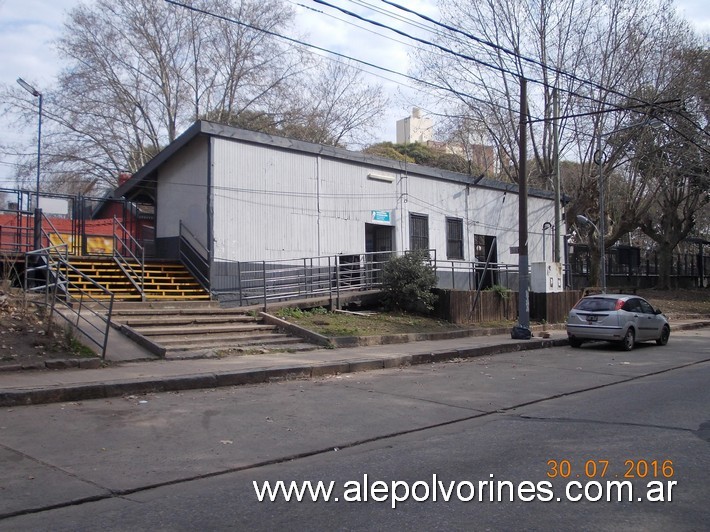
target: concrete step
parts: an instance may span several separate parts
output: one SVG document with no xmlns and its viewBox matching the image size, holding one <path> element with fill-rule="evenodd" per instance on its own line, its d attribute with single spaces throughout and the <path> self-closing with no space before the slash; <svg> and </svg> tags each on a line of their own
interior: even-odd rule
<svg viewBox="0 0 710 532">
<path fill-rule="evenodd" d="M 318 348 L 318 346 L 302 343 L 295 344 L 273 345 L 260 345 L 236 347 L 214 348 L 209 347 L 201 350 L 179 351 L 168 351 L 165 356 L 166 359 L 171 360 L 205 359 L 214 358 L 219 358 L 231 355 L 247 355 L 251 353 L 278 353 L 283 352 L 294 353 L 311 351 Z"/>
<path fill-rule="evenodd" d="M 127 306 L 116 304 L 114 308 L 113 316 L 119 321 L 123 319 L 161 317 L 191 316 L 195 317 L 206 316 L 233 317 L 246 317 L 255 320 L 259 318 L 252 314 L 250 314 L 238 309 L 227 309 L 217 308 L 207 305 L 203 307 L 183 306 L 174 306 L 170 308 L 139 307 L 131 308 Z"/>
<path fill-rule="evenodd" d="M 126 325 L 136 328 L 148 326 L 154 326 L 199 325 L 233 323 L 256 323 L 257 318 L 251 316 L 234 314 L 230 315 L 221 315 L 203 314 L 187 315 L 167 316 L 163 314 L 157 315 L 146 315 L 135 317 L 113 316 L 113 320 Z"/>
<path fill-rule="evenodd" d="M 136 328 L 136 330 L 145 336 L 155 339 L 160 344 L 159 336 L 174 336 L 201 335 L 217 333 L 246 333 L 252 331 L 271 331 L 276 330 L 276 326 L 256 324 L 242 325 L 229 324 L 227 325 L 209 325 L 185 327 L 169 326 L 149 326 Z"/>
<path fill-rule="evenodd" d="M 291 338 L 295 338 L 285 333 L 272 332 L 262 333 L 255 332 L 251 334 L 236 335 L 227 333 L 219 333 L 208 335 L 181 337 L 160 337 L 160 345 L 173 347 L 183 345 L 193 346 L 205 341 L 209 341 L 209 343 L 219 343 L 225 345 L 232 344 L 238 342 L 265 342 L 271 339 L 278 339 L 286 337 Z"/>
<path fill-rule="evenodd" d="M 237 338 L 231 341 L 213 339 L 204 337 L 188 343 L 177 343 L 161 342 L 160 345 L 164 347 L 169 351 L 189 351 L 214 348 L 231 349 L 241 347 L 266 346 L 277 346 L 281 347 L 298 343 L 303 343 L 301 339 L 285 335 L 275 335 L 264 337 L 246 337 L 242 339 Z"/>
<path fill-rule="evenodd" d="M 167 300 L 163 301 L 147 301 L 143 302 L 125 301 L 116 301 L 113 308 L 115 315 L 134 315 L 142 313 L 166 313 L 169 315 L 173 315 L 179 312 L 181 313 L 193 310 L 199 312 L 210 309 L 214 312 L 220 312 L 223 310 L 230 310 L 239 311 L 239 309 L 222 309 L 217 301 L 203 300 L 194 301 L 178 300 Z"/>
<path fill-rule="evenodd" d="M 114 304 L 112 320 L 117 324 L 125 326 L 124 332 L 129 335 L 137 333 L 146 341 L 155 346 L 156 352 L 161 351 L 166 358 L 200 358 L 216 356 L 223 356 L 224 352 L 238 354 L 245 351 L 272 352 L 313 350 L 319 346 L 304 342 L 301 338 L 282 332 L 274 325 L 266 325 L 255 313 L 248 313 L 242 308 L 220 308 L 218 302 L 206 301 L 183 301 L 157 302 L 152 300 L 144 302 L 118 302 Z"/>
</svg>

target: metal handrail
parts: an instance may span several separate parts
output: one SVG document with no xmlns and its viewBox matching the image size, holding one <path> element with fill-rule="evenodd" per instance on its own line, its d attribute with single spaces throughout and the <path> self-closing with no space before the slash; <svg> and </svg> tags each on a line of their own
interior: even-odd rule
<svg viewBox="0 0 710 532">
<path fill-rule="evenodd" d="M 48 304 L 48 298 L 50 283 L 50 258 L 54 255 L 62 257 L 61 249 L 64 250 L 64 258 L 68 258 L 68 249 L 65 243 L 60 245 L 53 245 L 35 250 L 26 252 L 25 258 L 24 288 L 25 292 L 33 291 L 38 292 L 44 289 L 45 297 L 45 304 Z M 29 273 L 45 271 L 46 273 L 44 284 L 36 284 L 30 288 L 29 283 Z M 41 279 L 34 277 L 35 283 L 40 283 Z M 29 265 L 34 261 L 36 265 Z M 30 260 L 33 258 L 37 259 L 35 261 Z"/>
<path fill-rule="evenodd" d="M 50 326 L 57 304 L 63 305 L 65 312 L 56 312 L 62 318 L 84 334 L 86 338 L 100 348 L 102 359 L 105 359 L 113 308 L 114 294 L 105 287 L 70 264 L 66 244 L 62 244 L 28 252 L 26 256 L 26 265 L 29 257 L 36 256 L 46 261 L 41 267 L 32 268 L 37 270 L 44 269 L 48 272 L 45 286 L 35 288 L 45 288 L 45 305 L 50 308 L 47 324 Z M 97 298 L 69 279 L 69 270 L 83 279 L 102 292 L 104 296 L 108 296 L 108 306 L 103 300 Z M 86 305 L 85 299 L 90 301 L 93 306 L 103 309 L 103 314 Z M 91 332 L 96 332 L 100 335 L 98 341 Z M 52 292 L 51 304 L 48 300 L 50 288 Z M 72 294 L 72 290 L 81 294 L 78 298 Z M 101 327 L 97 325 L 96 320 L 106 324 Z M 71 319 L 67 314 L 72 314 L 76 316 L 76 320 Z M 27 291 L 27 269 L 26 267 L 25 286 Z M 54 274 L 54 282 L 50 283 L 49 277 Z M 64 253 L 59 252 L 60 248 L 64 248 Z M 87 318 L 87 313 L 92 316 Z M 62 289 L 60 294 L 60 285 Z"/>
<path fill-rule="evenodd" d="M 181 219 L 179 222 L 179 238 L 178 245 L 179 259 L 193 275 L 201 286 L 208 292 L 211 292 L 210 281 L 210 271 L 209 250 L 199 240 Z M 185 247 L 193 252 L 189 254 L 185 252 Z"/>
<path fill-rule="evenodd" d="M 66 246 L 68 252 L 70 246 L 64 239 L 60 233 L 56 228 L 49 217 L 47 217 L 42 211 L 41 216 L 44 223 L 45 220 L 51 229 L 57 236 L 61 243 L 57 246 Z M 51 240 L 50 235 L 47 231 L 45 231 L 43 223 L 41 223 L 40 226 L 42 232 L 42 236 L 51 244 Z M 72 247 L 72 251 L 75 251 L 75 245 L 70 247 Z"/>
<path fill-rule="evenodd" d="M 113 220 L 113 258 L 132 284 L 138 291 L 142 299 L 145 299 L 144 289 L 145 273 L 145 252 L 143 246 L 135 239 L 124 225 L 114 215 Z M 119 243 L 127 251 L 129 256 L 140 265 L 141 270 L 139 275 L 119 250 Z M 124 236 L 127 235 L 129 240 L 140 252 L 140 257 L 139 259 L 123 239 L 118 236 L 117 227 L 123 231 Z M 138 284 L 134 278 L 138 279 Z"/>
<path fill-rule="evenodd" d="M 216 259 L 215 261 L 234 265 L 237 271 L 235 275 L 225 276 L 237 283 L 236 291 L 230 288 L 222 289 L 213 286 L 213 292 L 217 295 L 226 298 L 233 296 L 238 299 L 240 305 L 259 304 L 266 308 L 269 302 L 327 296 L 334 305 L 339 306 L 342 294 L 346 292 L 379 290 L 382 286 L 384 264 L 394 255 L 400 255 L 407 252 L 387 251 L 310 257 L 297 259 L 282 259 L 271 261 L 255 261 L 243 262 L 226 259 Z M 430 263 L 436 268 L 435 252 L 430 250 Z"/>
<path fill-rule="evenodd" d="M 390 251 L 332 255 L 295 259 L 280 259 L 272 261 L 237 261 L 226 259 L 215 259 L 215 262 L 224 263 L 232 273 L 223 275 L 234 283 L 228 287 L 213 286 L 213 292 L 219 297 L 227 299 L 231 297 L 240 305 L 257 304 L 266 307 L 270 302 L 319 297 L 328 297 L 332 304 L 339 305 L 343 294 L 347 292 L 382 289 L 382 273 L 385 263 L 393 256 L 410 252 Z M 508 286 L 514 279 L 518 269 L 517 265 L 498 263 L 484 263 L 472 261 L 437 260 L 435 250 L 429 250 L 429 261 L 441 285 L 445 284 L 444 276 L 450 275 L 453 289 L 475 289 L 479 284 L 478 279 L 490 272 L 495 271 L 500 277 L 496 282 Z M 454 276 L 466 277 L 464 286 L 454 286 Z"/>
</svg>

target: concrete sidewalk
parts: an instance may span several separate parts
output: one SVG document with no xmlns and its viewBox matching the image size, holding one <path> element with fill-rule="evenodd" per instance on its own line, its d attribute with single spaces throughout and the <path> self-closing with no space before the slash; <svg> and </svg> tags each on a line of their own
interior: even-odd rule
<svg viewBox="0 0 710 532">
<path fill-rule="evenodd" d="M 321 349 L 297 353 L 280 353 L 233 356 L 217 359 L 164 360 L 132 362 L 96 369 L 75 369 L 13 372 L 0 372 L 0 407 L 95 399 L 124 395 L 263 383 L 279 380 L 312 377 L 436 362 L 567 345 L 566 332 L 558 329 L 550 331 L 550 338 L 546 339 L 536 336 L 529 340 L 512 340 L 508 334 L 423 341 L 408 343 L 334 349 Z M 710 327 L 710 319 L 677 321 L 671 324 L 673 331 Z"/>
</svg>

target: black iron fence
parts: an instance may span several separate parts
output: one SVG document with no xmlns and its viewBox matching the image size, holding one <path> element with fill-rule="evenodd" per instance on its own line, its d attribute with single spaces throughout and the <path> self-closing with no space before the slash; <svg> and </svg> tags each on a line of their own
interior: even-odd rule
<svg viewBox="0 0 710 532">
<path fill-rule="evenodd" d="M 607 282 L 609 286 L 634 286 L 642 288 L 655 286 L 660 270 L 659 252 L 653 250 L 643 250 L 639 248 L 630 246 L 616 246 L 606 251 L 606 262 Z M 706 287 L 710 285 L 710 255 L 701 246 L 702 252 L 696 252 L 686 251 L 673 253 L 670 273 L 675 283 L 680 287 Z M 588 278 L 591 267 L 591 258 L 588 246 L 584 245 L 575 245 L 570 247 L 570 251 L 568 259 L 568 270 L 571 280 L 572 288 L 582 288 L 591 284 Z"/>
</svg>

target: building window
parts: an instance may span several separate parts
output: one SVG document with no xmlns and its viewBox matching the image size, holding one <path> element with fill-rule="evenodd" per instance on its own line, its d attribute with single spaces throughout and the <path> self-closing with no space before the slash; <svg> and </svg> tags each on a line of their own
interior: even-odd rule
<svg viewBox="0 0 710 532">
<path fill-rule="evenodd" d="M 464 259 L 463 245 L 463 220 L 455 218 L 446 218 L 447 244 L 447 259 L 462 260 Z"/>
<path fill-rule="evenodd" d="M 429 250 L 429 245 L 428 217 L 426 215 L 410 214 L 410 250 Z"/>
</svg>

